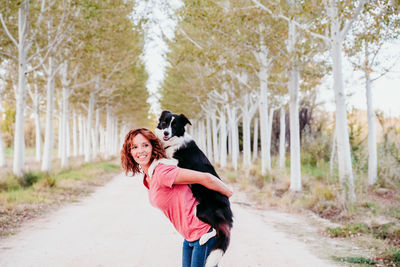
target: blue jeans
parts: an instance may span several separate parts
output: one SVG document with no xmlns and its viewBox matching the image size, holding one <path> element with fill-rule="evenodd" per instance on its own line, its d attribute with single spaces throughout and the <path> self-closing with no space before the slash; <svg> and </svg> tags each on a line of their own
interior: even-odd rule
<svg viewBox="0 0 400 267">
<path fill-rule="evenodd" d="M 182 258 L 182 267 L 204 267 L 206 262 L 207 257 L 209 254 L 213 245 L 215 242 L 215 237 L 211 237 L 207 242 L 207 243 L 201 246 L 198 240 L 196 241 L 190 242 L 186 240 L 185 239 L 183 243 Z"/>
</svg>

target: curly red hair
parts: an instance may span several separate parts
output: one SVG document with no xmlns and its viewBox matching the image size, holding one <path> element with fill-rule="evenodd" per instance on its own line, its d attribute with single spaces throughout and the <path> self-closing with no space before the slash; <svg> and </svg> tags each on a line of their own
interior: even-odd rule
<svg viewBox="0 0 400 267">
<path fill-rule="evenodd" d="M 164 149 L 159 139 L 155 135 L 154 133 L 149 130 L 145 128 L 137 128 L 129 131 L 125 138 L 125 140 L 121 152 L 121 163 L 122 167 L 125 171 L 127 176 L 130 171 L 134 175 L 141 172 L 139 165 L 134 160 L 131 154 L 131 148 L 133 144 L 133 140 L 138 134 L 142 134 L 145 138 L 149 140 L 152 146 L 152 150 L 151 161 L 157 159 L 166 158 L 166 154 Z"/>
</svg>

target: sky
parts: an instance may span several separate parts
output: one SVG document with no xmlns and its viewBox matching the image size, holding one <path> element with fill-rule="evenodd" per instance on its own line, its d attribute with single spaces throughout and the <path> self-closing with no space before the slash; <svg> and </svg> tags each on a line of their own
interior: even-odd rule
<svg viewBox="0 0 400 267">
<path fill-rule="evenodd" d="M 169 48 L 167 42 L 174 39 L 175 35 L 175 30 L 177 23 L 177 17 L 174 12 L 184 5 L 180 0 L 170 0 L 166 1 L 160 0 L 144 0 L 140 1 L 137 1 L 132 16 L 133 19 L 136 24 L 140 22 L 144 23 L 144 40 L 145 42 L 142 57 L 148 75 L 148 79 L 146 83 L 146 87 L 150 95 L 148 102 L 151 106 L 150 113 L 158 115 L 161 111 L 161 108 L 158 100 L 160 96 L 159 93 L 160 86 L 164 79 L 165 70 L 168 65 L 166 58 Z"/>
<path fill-rule="evenodd" d="M 391 66 L 393 62 L 399 62 L 384 76 L 372 83 L 372 93 L 374 108 L 383 111 L 386 115 L 391 116 L 400 117 L 400 41 L 390 43 L 383 49 L 383 53 L 379 57 L 387 59 L 386 65 Z M 362 110 L 366 110 L 366 96 L 365 83 L 362 74 L 353 70 L 349 61 L 344 57 L 343 68 L 345 94 L 347 94 L 347 104 L 348 110 L 354 107 Z M 334 111 L 334 93 L 332 89 L 332 76 L 328 74 L 320 89 L 319 100 L 326 102 L 324 105 L 327 110 Z M 373 74 L 372 77 L 377 76 Z"/>
</svg>

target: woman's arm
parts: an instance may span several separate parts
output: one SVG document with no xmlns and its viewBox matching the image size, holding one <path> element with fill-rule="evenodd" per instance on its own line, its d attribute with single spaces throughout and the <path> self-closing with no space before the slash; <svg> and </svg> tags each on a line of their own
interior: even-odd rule
<svg viewBox="0 0 400 267">
<path fill-rule="evenodd" d="M 177 176 L 175 177 L 174 184 L 200 184 L 210 189 L 218 192 L 228 197 L 231 197 L 233 193 L 231 189 L 219 179 L 213 175 L 209 173 L 200 172 L 192 170 L 182 168 L 178 168 L 179 170 Z"/>
</svg>

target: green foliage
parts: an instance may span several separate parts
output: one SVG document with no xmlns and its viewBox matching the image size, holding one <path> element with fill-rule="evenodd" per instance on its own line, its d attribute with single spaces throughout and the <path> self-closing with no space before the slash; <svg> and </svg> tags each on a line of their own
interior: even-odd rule
<svg viewBox="0 0 400 267">
<path fill-rule="evenodd" d="M 24 187 L 29 187 L 31 186 L 38 181 L 43 177 L 43 173 L 38 173 L 26 172 L 28 173 L 24 173 L 23 177 L 21 179 L 21 185 Z"/>
<path fill-rule="evenodd" d="M 333 259 L 340 262 L 346 262 L 351 263 L 362 264 L 375 265 L 380 263 L 374 260 L 363 257 L 338 257 L 334 256 Z"/>
<path fill-rule="evenodd" d="M 386 253 L 385 257 L 389 262 L 394 264 L 393 265 L 394 266 L 400 265 L 400 250 L 396 249 L 392 249 Z M 394 265 L 395 264 L 397 264 L 398 265 Z"/>
<path fill-rule="evenodd" d="M 0 180 L 0 191 L 15 191 L 21 189 L 21 186 L 19 178 L 13 175 L 9 174 L 4 178 Z"/>
<path fill-rule="evenodd" d="M 328 227 L 327 230 L 331 237 L 348 237 L 359 234 L 363 234 L 370 233 L 370 230 L 367 224 L 363 223 L 360 223 L 356 224 L 346 224 L 345 226 L 333 228 Z"/>
<path fill-rule="evenodd" d="M 390 210 L 390 215 L 395 218 L 399 220 L 400 220 L 400 207 L 395 208 Z"/>
</svg>

